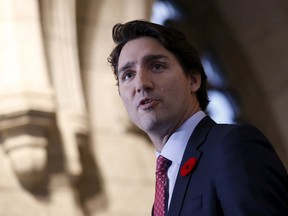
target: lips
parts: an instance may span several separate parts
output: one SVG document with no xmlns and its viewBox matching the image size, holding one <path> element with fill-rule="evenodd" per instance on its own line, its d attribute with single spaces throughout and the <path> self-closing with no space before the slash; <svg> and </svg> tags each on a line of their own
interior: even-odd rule
<svg viewBox="0 0 288 216">
<path fill-rule="evenodd" d="M 150 103 L 154 100 L 152 99 L 144 99 L 140 101 L 140 105 L 142 105 Z"/>
<path fill-rule="evenodd" d="M 143 110 L 151 109 L 155 107 L 158 103 L 159 101 L 153 98 L 144 98 L 140 100 L 138 104 L 138 108 L 142 109 Z"/>
</svg>

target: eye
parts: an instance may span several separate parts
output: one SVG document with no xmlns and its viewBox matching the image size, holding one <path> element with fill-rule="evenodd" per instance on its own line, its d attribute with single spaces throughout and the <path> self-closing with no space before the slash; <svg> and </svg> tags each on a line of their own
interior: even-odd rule
<svg viewBox="0 0 288 216">
<path fill-rule="evenodd" d="M 157 62 L 157 63 L 152 64 L 152 70 L 155 71 L 161 71 L 166 68 L 164 64 L 162 63 Z"/>
<path fill-rule="evenodd" d="M 135 73 L 132 71 L 127 71 L 123 73 L 121 77 L 122 81 L 130 80 L 130 79 L 134 77 Z"/>
</svg>

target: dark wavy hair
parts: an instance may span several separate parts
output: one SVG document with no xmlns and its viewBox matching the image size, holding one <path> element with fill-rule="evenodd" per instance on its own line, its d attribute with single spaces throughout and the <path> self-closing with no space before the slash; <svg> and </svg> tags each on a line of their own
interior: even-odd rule
<svg viewBox="0 0 288 216">
<path fill-rule="evenodd" d="M 199 103 L 202 110 L 205 111 L 209 102 L 207 91 L 207 78 L 199 56 L 197 52 L 194 48 L 190 43 L 186 36 L 180 31 L 174 28 L 169 27 L 160 25 L 146 21 L 142 20 L 135 20 L 122 24 L 118 23 L 113 27 L 112 34 L 112 38 L 116 45 L 108 58 L 108 62 L 110 63 L 116 79 L 117 81 L 117 85 L 119 84 L 118 79 L 118 62 L 121 51 L 123 47 L 128 41 L 142 37 L 146 36 L 151 37 L 156 39 L 168 50 L 173 53 L 179 62 L 183 69 L 186 75 L 197 74 L 198 72 L 201 76 L 201 85 L 196 94 Z"/>
</svg>

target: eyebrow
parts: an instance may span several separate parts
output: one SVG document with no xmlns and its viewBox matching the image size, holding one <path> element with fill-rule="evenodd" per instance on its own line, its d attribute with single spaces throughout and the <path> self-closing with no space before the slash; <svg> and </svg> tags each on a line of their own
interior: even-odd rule
<svg viewBox="0 0 288 216">
<path fill-rule="evenodd" d="M 161 59 L 165 59 L 169 57 L 166 56 L 161 54 L 157 55 L 149 55 L 145 56 L 142 58 L 142 62 L 145 64 L 153 61 Z"/>
<path fill-rule="evenodd" d="M 128 62 L 118 70 L 118 74 L 120 74 L 120 73 L 128 68 L 129 68 L 135 65 L 135 61 L 131 61 L 133 62 Z"/>
<path fill-rule="evenodd" d="M 152 55 L 147 55 L 142 58 L 141 62 L 145 64 L 149 63 L 153 61 L 161 59 L 165 59 L 169 57 L 166 56 L 161 54 L 156 54 L 158 55 L 150 54 Z M 118 70 L 118 74 L 120 74 L 120 73 L 128 68 L 132 67 L 137 63 L 134 61 L 130 61 L 132 62 L 128 62 Z"/>
</svg>

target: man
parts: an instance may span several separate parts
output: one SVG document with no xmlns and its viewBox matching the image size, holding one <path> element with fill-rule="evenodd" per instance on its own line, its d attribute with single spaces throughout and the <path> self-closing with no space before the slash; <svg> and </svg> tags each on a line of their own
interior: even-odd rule
<svg viewBox="0 0 288 216">
<path fill-rule="evenodd" d="M 153 206 L 152 215 L 157 216 L 167 215 L 172 216 L 204 216 L 217 216 L 221 215 L 234 216 L 255 216 L 288 215 L 288 179 L 286 171 L 268 140 L 255 128 L 249 125 L 223 125 L 217 124 L 204 112 L 209 102 L 206 89 L 206 76 L 197 53 L 182 33 L 175 29 L 140 20 L 136 20 L 123 24 L 116 24 L 113 29 L 113 39 L 116 45 L 108 59 L 111 65 L 118 83 L 119 93 L 130 118 L 139 128 L 146 132 L 155 146 L 158 155 L 155 200 Z M 160 171 L 158 168 L 164 164 Z"/>
</svg>

